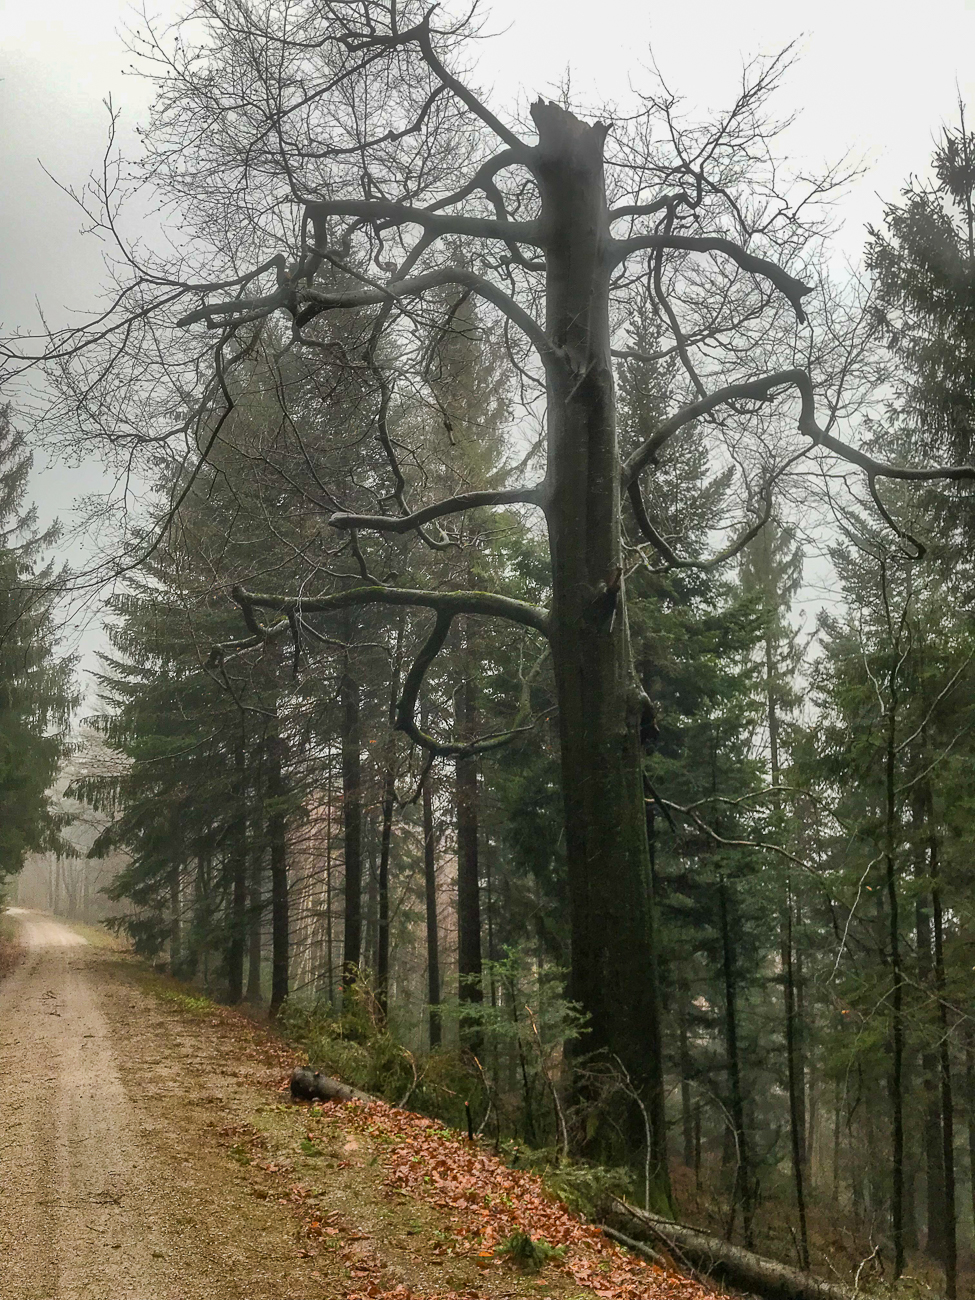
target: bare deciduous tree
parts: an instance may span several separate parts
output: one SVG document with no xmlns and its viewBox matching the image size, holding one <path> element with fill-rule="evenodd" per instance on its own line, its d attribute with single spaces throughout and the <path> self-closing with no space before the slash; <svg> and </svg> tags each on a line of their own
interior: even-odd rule
<svg viewBox="0 0 975 1300">
<path fill-rule="evenodd" d="M 111 445 L 121 465 L 182 434 L 191 455 L 207 457 L 234 406 L 231 378 L 272 316 L 288 322 L 287 348 L 357 368 L 367 379 L 377 446 L 371 511 L 345 507 L 356 494 L 331 484 L 321 506 L 357 564 L 341 582 L 322 582 L 317 591 L 235 592 L 249 635 L 214 651 L 217 661 L 293 632 L 302 620 L 372 604 L 432 613 L 433 627 L 403 683 L 395 725 L 433 755 L 469 755 L 501 743 L 504 737 L 437 739 L 415 720 L 425 674 L 459 615 L 501 619 L 550 643 L 557 690 L 571 913 L 571 994 L 591 1017 L 585 1048 L 617 1057 L 647 1103 L 655 1167 L 665 1196 L 665 1142 L 658 1001 L 643 754 L 653 730 L 652 705 L 632 666 L 626 612 L 627 576 L 635 566 L 713 565 L 737 553 L 770 517 L 772 486 L 804 457 L 836 457 L 863 472 L 876 501 L 881 479 L 970 478 L 969 468 L 922 469 L 883 464 L 834 433 L 843 413 L 842 382 L 860 343 L 838 346 L 821 303 L 822 345 L 807 316 L 814 248 L 822 229 L 811 214 L 842 180 L 836 171 L 813 183 L 779 184 L 763 107 L 789 59 L 749 67 L 732 110 L 703 129 L 685 124 L 670 93 L 649 94 L 631 117 L 587 122 L 563 102 L 535 101 L 529 125 L 501 120 L 458 70 L 464 41 L 477 34 L 469 19 L 452 23 L 411 0 L 362 0 L 361 4 L 201 0 L 175 32 L 135 36 L 159 90 L 141 170 L 184 222 L 185 241 L 176 261 L 154 260 L 124 241 L 117 221 L 119 189 L 110 168 L 81 201 L 117 249 L 117 289 L 99 318 L 51 339 L 46 354 L 60 384 L 55 414 L 75 438 Z M 544 423 L 544 444 L 503 482 L 431 499 L 415 458 L 389 431 L 393 399 L 433 403 L 425 362 L 453 320 L 443 291 L 457 300 L 475 295 L 504 337 L 525 416 Z M 361 532 L 441 550 L 457 544 L 450 522 L 463 511 L 505 506 L 540 510 L 552 553 L 550 609 L 482 590 L 429 590 L 373 579 L 355 542 Z M 715 454 L 740 474 L 742 517 L 711 560 L 690 559 L 647 509 L 641 485 L 666 444 L 694 424 L 713 429 Z M 673 366 L 673 410 L 643 444 L 623 456 L 617 435 L 613 364 L 621 358 Z M 651 355 L 625 347 L 625 329 L 637 294 L 647 295 L 663 341 Z M 340 311 L 352 322 L 340 341 L 329 324 Z"/>
</svg>

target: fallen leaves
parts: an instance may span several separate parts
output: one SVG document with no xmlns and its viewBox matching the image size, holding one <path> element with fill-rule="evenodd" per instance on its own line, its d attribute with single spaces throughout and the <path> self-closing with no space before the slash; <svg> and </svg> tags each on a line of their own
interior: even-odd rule
<svg viewBox="0 0 975 1300">
<path fill-rule="evenodd" d="M 629 1254 L 551 1197 L 535 1174 L 508 1168 L 503 1162 L 459 1134 L 447 1133 L 439 1122 L 394 1108 L 384 1103 L 325 1103 L 310 1115 L 322 1125 L 339 1123 L 342 1128 L 374 1139 L 386 1171 L 385 1186 L 391 1192 L 416 1198 L 438 1208 L 447 1218 L 451 1239 L 437 1248 L 439 1253 L 470 1256 L 485 1275 L 510 1267 L 496 1251 L 515 1232 L 564 1250 L 563 1258 L 551 1260 L 547 1267 L 559 1271 L 604 1300 L 713 1300 L 715 1293 L 692 1279 Z M 401 1284 L 385 1291 L 375 1277 L 367 1285 L 349 1292 L 348 1300 L 481 1300 L 478 1292 L 446 1292 L 420 1297 Z M 352 1272 L 356 1279 L 382 1267 L 377 1258 L 367 1263 L 360 1260 Z"/>
</svg>

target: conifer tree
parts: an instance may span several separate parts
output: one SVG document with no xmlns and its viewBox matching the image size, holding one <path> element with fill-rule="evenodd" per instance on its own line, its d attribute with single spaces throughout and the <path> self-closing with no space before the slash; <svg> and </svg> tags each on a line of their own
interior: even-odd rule
<svg viewBox="0 0 975 1300">
<path fill-rule="evenodd" d="M 66 751 L 68 723 L 77 698 L 73 682 L 73 659 L 58 652 L 59 631 L 56 604 L 60 582 L 52 562 L 44 558 L 58 538 L 58 525 L 39 530 L 36 506 L 25 506 L 32 460 L 23 437 L 13 426 L 10 406 L 0 406 L 0 885 L 22 868 L 27 852 L 58 847 L 58 821 L 47 795 Z"/>
</svg>

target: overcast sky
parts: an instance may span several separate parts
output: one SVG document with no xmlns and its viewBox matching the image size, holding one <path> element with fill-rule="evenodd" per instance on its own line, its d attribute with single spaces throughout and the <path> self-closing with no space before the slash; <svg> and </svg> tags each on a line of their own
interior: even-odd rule
<svg viewBox="0 0 975 1300">
<path fill-rule="evenodd" d="M 574 90 L 593 102 L 624 100 L 628 85 L 646 83 L 651 57 L 691 111 L 723 108 L 734 96 L 745 60 L 797 41 L 799 58 L 776 102 L 779 114 L 800 113 L 783 144 L 793 163 L 815 168 L 850 153 L 870 165 L 837 211 L 844 223 L 838 246 L 850 259 L 859 257 L 866 223 L 880 221 L 883 200 L 894 198 L 910 174 L 924 171 L 940 125 L 955 118 L 958 94 L 975 108 L 975 0 L 929 0 L 923 7 L 858 0 L 820 0 L 814 5 L 764 0 L 698 0 L 667 4 L 633 0 L 496 0 L 485 28 L 499 34 L 479 47 L 479 80 L 496 108 L 552 90 L 569 70 Z M 36 299 L 54 324 L 65 321 L 68 309 L 90 305 L 100 279 L 98 242 L 79 236 L 80 214 L 44 173 L 42 165 L 65 184 L 79 186 L 100 160 L 105 141 L 107 97 L 123 110 L 124 143 L 134 141 L 134 126 L 147 113 L 148 87 L 123 71 L 132 63 L 118 33 L 135 11 L 119 0 L 0 0 L 0 320 L 4 328 L 37 326 Z M 69 471 L 54 465 L 38 472 L 35 489 L 44 515 L 68 515 L 74 494 L 97 481 L 97 467 Z M 183 6 L 160 0 L 149 11 L 170 18 Z"/>
</svg>

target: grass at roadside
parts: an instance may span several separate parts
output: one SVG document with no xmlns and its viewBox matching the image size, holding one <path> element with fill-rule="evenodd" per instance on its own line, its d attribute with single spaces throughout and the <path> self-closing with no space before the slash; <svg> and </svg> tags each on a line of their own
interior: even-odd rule
<svg viewBox="0 0 975 1300">
<path fill-rule="evenodd" d="M 86 940 L 93 947 L 120 952 L 131 951 L 131 946 L 127 939 L 120 937 L 101 925 L 92 925 L 66 919 L 63 923 Z"/>
<path fill-rule="evenodd" d="M 0 980 L 9 973 L 23 957 L 24 950 L 19 941 L 18 928 L 15 921 L 0 911 Z"/>
</svg>

